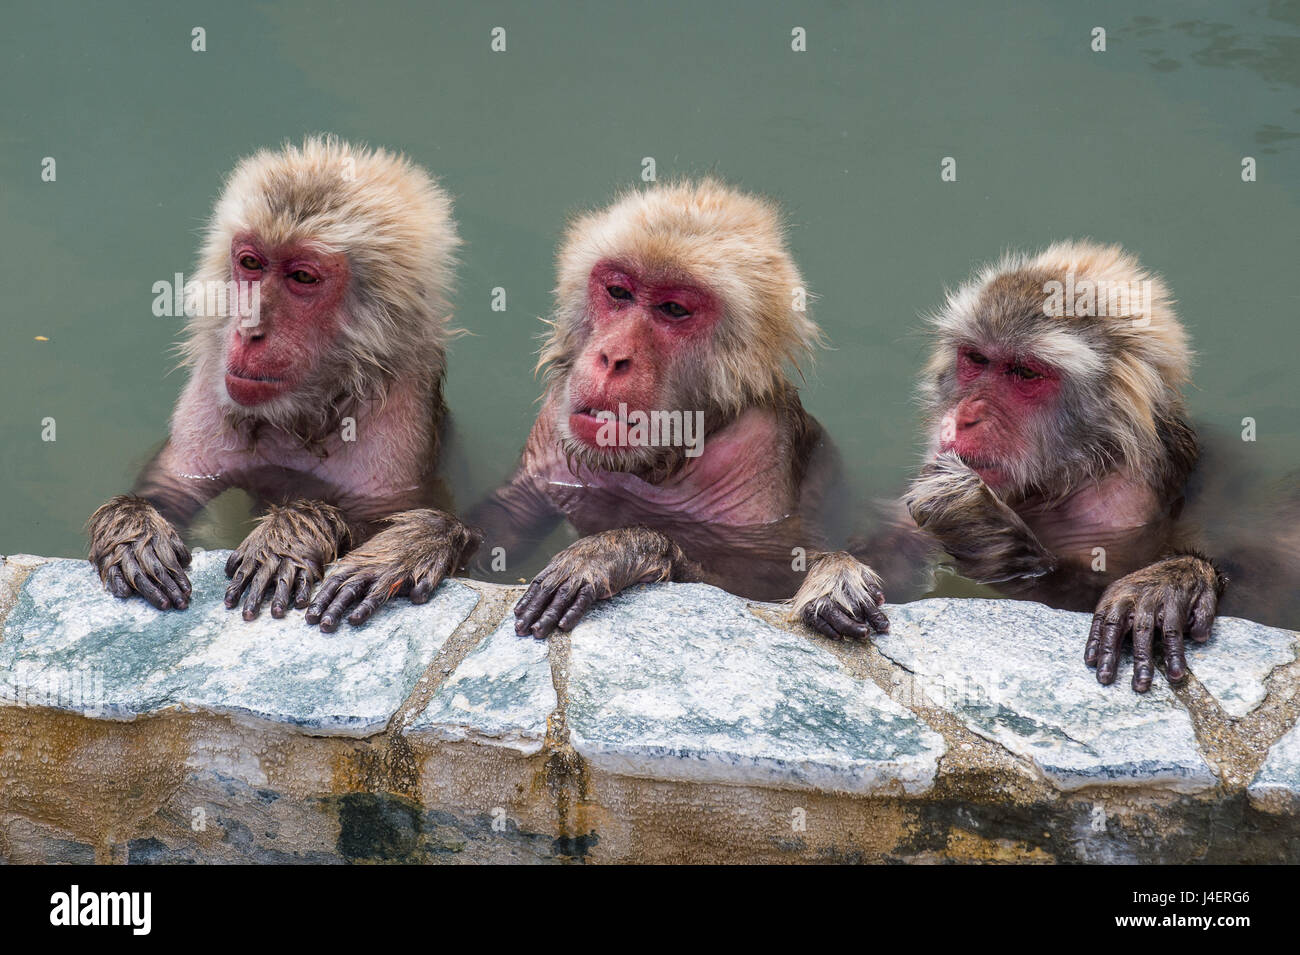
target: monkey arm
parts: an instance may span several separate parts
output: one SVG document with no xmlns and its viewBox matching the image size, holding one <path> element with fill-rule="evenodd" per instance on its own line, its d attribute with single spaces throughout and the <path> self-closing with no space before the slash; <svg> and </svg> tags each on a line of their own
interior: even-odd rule
<svg viewBox="0 0 1300 955">
<path fill-rule="evenodd" d="M 1208 558 L 1196 553 L 1181 553 L 1165 558 L 1113 582 L 1104 592 L 1095 610 L 1085 652 L 1085 663 L 1096 668 L 1098 682 L 1108 685 L 1115 679 L 1123 639 L 1131 633 L 1134 659 L 1133 690 L 1146 693 L 1150 686 L 1154 671 L 1153 651 L 1155 632 L 1159 631 L 1169 681 L 1176 684 L 1186 678 L 1187 668 L 1184 650 L 1184 634 L 1199 644 L 1207 641 L 1227 581 Z"/>
<path fill-rule="evenodd" d="M 427 602 L 441 581 L 449 574 L 463 567 L 480 544 L 480 533 L 447 513 L 433 509 L 417 509 L 401 512 L 389 518 L 385 529 L 348 554 L 336 565 L 306 610 L 305 617 L 308 624 L 319 624 L 324 632 L 335 631 L 346 612 L 349 624 L 360 625 L 392 596 L 405 595 L 415 604 Z"/>
<path fill-rule="evenodd" d="M 884 601 L 880 577 L 869 567 L 845 551 L 814 555 L 805 580 L 791 602 L 790 620 L 799 620 L 826 636 L 836 639 L 869 637 L 872 632 L 883 633 L 889 630 L 889 621 L 880 608 Z"/>
<path fill-rule="evenodd" d="M 947 452 L 923 467 L 916 480 L 904 495 L 903 502 L 918 527 L 934 537 L 947 553 L 951 555 L 962 574 L 980 583 L 996 583 L 1048 575 L 1056 569 L 1057 559 L 1040 542 L 1023 520 L 1007 505 L 955 454 Z"/>
<path fill-rule="evenodd" d="M 597 600 L 610 598 L 633 584 L 655 581 L 698 582 L 704 578 L 702 567 L 688 558 L 674 540 L 643 525 L 604 531 L 581 539 L 560 552 L 534 580 L 515 608 L 517 634 L 546 638 L 556 629 L 571 630 Z"/>
</svg>

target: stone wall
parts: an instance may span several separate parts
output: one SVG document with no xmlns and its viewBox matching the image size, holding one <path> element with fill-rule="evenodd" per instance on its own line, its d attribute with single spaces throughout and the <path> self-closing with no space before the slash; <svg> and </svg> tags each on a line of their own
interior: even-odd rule
<svg viewBox="0 0 1300 955">
<path fill-rule="evenodd" d="M 1080 659 L 1089 618 L 1024 602 L 938 599 L 888 607 L 893 631 L 867 644 L 836 643 L 784 623 L 778 607 L 747 602 L 705 585 L 647 585 L 597 607 L 573 633 L 544 642 L 514 636 L 510 608 L 522 590 L 457 579 L 420 608 L 398 600 L 365 627 L 323 635 L 297 614 L 248 624 L 222 606 L 224 552 L 196 554 L 192 608 L 168 613 L 106 595 L 86 562 L 11 556 L 0 572 L 0 859 L 13 862 L 490 862 L 877 861 L 1300 862 L 1300 667 L 1297 634 L 1234 619 L 1218 620 L 1211 643 L 1190 650 L 1191 679 L 1173 691 L 1160 677 L 1147 695 L 1132 694 L 1125 669 L 1113 687 L 1100 687 Z"/>
</svg>

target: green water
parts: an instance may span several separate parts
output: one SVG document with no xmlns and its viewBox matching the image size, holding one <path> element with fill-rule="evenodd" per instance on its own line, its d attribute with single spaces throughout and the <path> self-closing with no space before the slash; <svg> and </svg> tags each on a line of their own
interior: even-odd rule
<svg viewBox="0 0 1300 955">
<path fill-rule="evenodd" d="M 659 177 L 710 172 L 780 199 L 790 214 L 794 252 L 817 299 L 814 312 L 834 346 L 808 375 L 804 401 L 837 440 L 859 493 L 896 492 L 917 460 L 912 378 L 924 351 L 916 319 L 984 258 L 1082 234 L 1127 245 L 1168 278 L 1202 357 L 1190 401 L 1196 420 L 1237 436 L 1243 416 L 1257 419 L 1258 441 L 1238 445 L 1251 471 L 1278 475 L 1300 463 L 1296 360 L 1300 344 L 1296 279 L 1300 159 L 1300 3 L 1053 3 L 538 3 L 6 4 L 0 34 L 0 553 L 84 554 L 83 520 L 106 497 L 125 489 L 161 439 L 184 376 L 172 371 L 177 320 L 152 317 L 153 283 L 190 270 L 199 231 L 224 173 L 243 153 L 317 130 L 402 149 L 435 172 L 454 195 L 466 246 L 456 299 L 458 324 L 474 333 L 454 343 L 447 387 L 464 454 L 449 476 L 464 508 L 511 469 L 535 413 L 534 350 L 551 289 L 553 251 L 565 216 L 639 180 L 642 157 L 655 157 Z M 208 544 L 238 542 L 247 513 L 227 502 L 202 530 Z M 943 156 L 957 158 L 958 182 L 939 181 Z M 1241 182 L 1242 156 L 1257 158 L 1258 182 Z M 1107 52 L 1089 50 L 1092 27 L 1107 28 Z M 807 53 L 790 51 L 792 27 L 807 29 Z M 490 52 L 490 30 L 506 28 L 507 52 Z M 508 311 L 490 310 L 493 287 L 507 288 Z M 193 27 L 205 28 L 207 52 L 190 51 Z M 43 157 L 56 158 L 57 181 L 41 182 Z M 56 441 L 42 441 L 44 418 L 55 419 Z"/>
</svg>

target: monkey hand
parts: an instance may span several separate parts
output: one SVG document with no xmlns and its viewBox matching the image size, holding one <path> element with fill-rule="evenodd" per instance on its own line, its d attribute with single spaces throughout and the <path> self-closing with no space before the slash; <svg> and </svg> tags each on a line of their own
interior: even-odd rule
<svg viewBox="0 0 1300 955">
<path fill-rule="evenodd" d="M 175 528 L 144 498 L 119 494 L 92 513 L 87 525 L 91 541 L 89 560 L 95 565 L 106 588 L 116 597 L 125 598 L 137 593 L 159 610 L 187 608 L 192 589 L 185 570 L 191 562 L 191 555 Z"/>
<path fill-rule="evenodd" d="M 386 529 L 349 554 L 335 566 L 306 611 L 305 618 L 308 624 L 319 624 L 323 632 L 334 632 L 346 612 L 349 624 L 361 625 L 393 595 L 406 595 L 415 604 L 425 604 L 446 575 L 462 568 L 481 543 L 481 533 L 446 513 L 432 509 L 417 509 L 400 513 L 390 518 Z"/>
<path fill-rule="evenodd" d="M 542 640 L 557 629 L 570 631 L 597 600 L 607 599 L 636 583 L 655 581 L 698 579 L 699 569 L 672 540 L 657 531 L 641 526 L 609 530 L 580 539 L 556 555 L 535 579 L 515 607 L 516 633 L 521 636 L 529 633 Z"/>
<path fill-rule="evenodd" d="M 271 506 L 267 514 L 228 559 L 224 572 L 233 579 L 225 594 L 225 606 L 233 609 L 243 596 L 242 617 L 249 621 L 255 619 L 266 596 L 271 589 L 271 614 L 278 619 L 285 616 L 291 599 L 297 609 L 306 606 L 312 587 L 321 578 L 324 566 L 335 558 L 348 539 L 348 527 L 341 511 L 335 506 L 312 501 L 300 501 L 284 506 Z"/>
<path fill-rule="evenodd" d="M 884 601 L 880 578 L 872 569 L 846 552 L 818 554 L 810 568 L 802 585 L 791 601 L 790 619 L 800 621 L 831 639 L 859 638 L 866 639 L 872 632 L 886 633 L 890 623 L 881 609 Z"/>
<path fill-rule="evenodd" d="M 1056 570 L 1056 558 L 1041 544 L 1019 515 L 996 495 L 981 478 L 954 453 L 945 452 L 923 467 L 904 497 L 904 503 L 918 527 L 932 535 L 953 558 L 962 574 L 980 583 L 992 584 L 1016 579 L 1041 577 Z"/>
<path fill-rule="evenodd" d="M 1226 581 L 1209 560 L 1195 553 L 1166 558 L 1111 583 L 1102 596 L 1095 611 L 1085 651 L 1085 664 L 1096 667 L 1097 681 L 1108 686 L 1115 679 L 1123 639 L 1131 633 L 1134 664 L 1132 687 L 1135 692 L 1147 692 L 1154 674 L 1153 645 L 1158 630 L 1169 683 L 1180 683 L 1188 674 L 1183 644 L 1185 634 L 1198 643 L 1207 642 Z"/>
</svg>

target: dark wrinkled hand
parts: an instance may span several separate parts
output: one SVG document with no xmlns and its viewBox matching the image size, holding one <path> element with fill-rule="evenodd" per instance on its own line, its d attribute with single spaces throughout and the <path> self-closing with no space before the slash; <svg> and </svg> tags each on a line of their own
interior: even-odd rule
<svg viewBox="0 0 1300 955">
<path fill-rule="evenodd" d="M 992 584 L 1044 576 L 1056 570 L 1056 558 L 1038 540 L 1018 514 L 995 494 L 981 478 L 954 453 L 945 451 L 923 467 L 902 499 L 917 526 L 931 535 L 955 561 L 957 569 L 965 576 L 978 582 Z"/>
<path fill-rule="evenodd" d="M 531 584 L 515 608 L 517 635 L 531 634 L 540 639 L 548 637 L 557 629 L 570 631 L 596 601 L 609 598 L 635 583 L 672 579 L 680 572 L 694 573 L 694 568 L 677 545 L 664 535 L 645 527 L 631 527 L 607 531 L 580 539 L 556 555 Z"/>
<path fill-rule="evenodd" d="M 335 632 L 344 616 L 353 626 L 365 623 L 390 597 L 404 595 L 417 605 L 427 602 L 443 579 L 464 565 L 478 547 L 482 535 L 452 516 L 431 508 L 400 513 L 390 520 L 389 527 L 349 554 L 334 567 L 307 609 L 305 617 L 308 624 L 319 625 L 323 632 Z"/>
<path fill-rule="evenodd" d="M 792 600 L 792 616 L 825 636 L 835 639 L 865 639 L 873 633 L 888 633 L 889 622 L 881 607 L 885 600 L 879 576 L 869 567 L 845 552 L 817 556 L 800 590 Z"/>
<path fill-rule="evenodd" d="M 224 573 L 233 580 L 225 592 L 224 605 L 230 610 L 243 599 L 242 616 L 247 622 L 256 619 L 264 600 L 270 595 L 272 617 L 284 618 L 291 601 L 296 609 L 306 606 L 312 587 L 321 579 L 324 566 L 333 559 L 347 538 L 348 530 L 341 511 L 330 505 L 304 501 L 285 506 L 274 506 L 228 559 Z"/>
<path fill-rule="evenodd" d="M 91 540 L 90 560 L 95 565 L 106 588 L 117 598 L 126 598 L 137 593 L 158 610 L 187 608 L 192 591 L 191 583 L 185 570 L 191 563 L 191 554 L 174 527 L 145 499 L 121 494 L 97 509 L 88 523 Z"/>
<path fill-rule="evenodd" d="M 1139 693 L 1148 691 L 1155 669 L 1153 653 L 1157 632 L 1162 646 L 1168 681 L 1175 684 L 1186 678 L 1187 670 L 1184 648 L 1184 635 L 1199 643 L 1208 641 L 1224 582 L 1209 561 L 1196 555 L 1167 558 L 1113 582 L 1104 592 L 1095 611 L 1085 651 L 1085 664 L 1096 667 L 1097 681 L 1108 686 L 1115 680 L 1123 641 L 1131 633 L 1134 665 L 1132 688 Z"/>
</svg>

